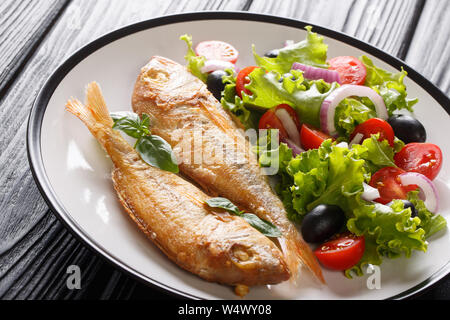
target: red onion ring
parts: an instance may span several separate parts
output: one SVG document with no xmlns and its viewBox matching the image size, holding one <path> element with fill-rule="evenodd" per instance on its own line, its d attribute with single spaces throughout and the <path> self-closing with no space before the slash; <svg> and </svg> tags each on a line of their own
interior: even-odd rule
<svg viewBox="0 0 450 320">
<path fill-rule="evenodd" d="M 335 82 L 339 82 L 337 83 L 341 84 L 339 73 L 337 71 L 314 67 L 295 62 L 292 66 L 292 69 L 299 70 L 303 71 L 303 74 L 306 79 L 313 80 L 318 80 L 322 79 L 326 82 L 330 83 Z"/>
<path fill-rule="evenodd" d="M 323 101 L 320 112 L 320 122 L 322 131 L 331 135 L 336 135 L 337 133 L 334 122 L 335 114 L 335 110 L 339 103 L 344 99 L 351 96 L 367 97 L 374 103 L 376 111 L 378 117 L 384 120 L 388 119 L 388 114 L 386 106 L 382 97 L 375 91 L 369 87 L 357 85 L 348 85 L 346 84 L 336 89 Z"/>
<path fill-rule="evenodd" d="M 410 185 L 416 185 L 420 188 L 423 193 L 425 197 L 424 203 L 426 207 L 430 212 L 435 213 L 438 211 L 439 203 L 439 197 L 437 189 L 431 180 L 424 175 L 419 173 L 413 172 L 408 172 L 400 175 L 399 174 L 399 178 L 403 186 Z"/>
</svg>

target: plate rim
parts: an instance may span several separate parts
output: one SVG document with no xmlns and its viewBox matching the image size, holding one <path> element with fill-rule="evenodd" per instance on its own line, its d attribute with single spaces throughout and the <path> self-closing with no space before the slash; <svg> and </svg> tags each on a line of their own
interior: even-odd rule
<svg viewBox="0 0 450 320">
<path fill-rule="evenodd" d="M 33 177 L 40 192 L 53 214 L 58 218 L 73 235 L 91 250 L 93 250 L 109 263 L 119 268 L 127 274 L 145 284 L 178 298 L 203 299 L 194 295 L 169 286 L 145 275 L 135 270 L 110 253 L 84 232 L 78 224 L 65 209 L 53 190 L 45 170 L 41 149 L 41 133 L 42 123 L 49 101 L 58 85 L 73 68 L 90 55 L 110 43 L 132 34 L 149 29 L 161 26 L 184 22 L 207 20 L 237 20 L 268 23 L 302 29 L 310 24 L 317 33 L 342 42 L 364 51 L 388 64 L 398 70 L 403 67 L 408 73 L 408 77 L 419 85 L 438 102 L 441 107 L 450 115 L 450 99 L 435 85 L 400 59 L 368 43 L 338 31 L 302 20 L 266 14 L 236 11 L 203 11 L 201 12 L 190 12 L 161 16 L 127 25 L 103 35 L 83 46 L 64 60 L 46 80 L 35 99 L 28 118 L 26 143 L 28 160 Z M 386 299 L 403 299 L 413 297 L 432 287 L 440 280 L 450 273 L 450 261 L 424 281 L 402 292 Z"/>
</svg>

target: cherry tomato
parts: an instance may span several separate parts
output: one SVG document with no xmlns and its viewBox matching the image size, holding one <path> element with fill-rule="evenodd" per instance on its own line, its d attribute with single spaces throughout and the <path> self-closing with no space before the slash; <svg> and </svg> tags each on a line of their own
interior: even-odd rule
<svg viewBox="0 0 450 320">
<path fill-rule="evenodd" d="M 319 246 L 314 252 L 318 260 L 327 268 L 335 270 L 345 270 L 350 268 L 357 264 L 361 259 L 364 253 L 365 247 L 365 240 L 363 236 L 358 237 L 348 232 L 337 236 L 333 239 Z"/>
<path fill-rule="evenodd" d="M 288 134 L 284 127 L 282 123 L 275 114 L 275 109 L 272 109 L 268 111 L 260 118 L 259 124 L 259 128 L 260 130 L 269 129 L 278 129 L 279 131 L 279 141 L 283 141 L 288 138 Z"/>
<path fill-rule="evenodd" d="M 341 84 L 364 85 L 367 73 L 366 67 L 364 65 L 360 60 L 355 57 L 349 56 L 340 56 L 329 60 L 328 62 L 330 66 L 329 69 L 337 71 L 339 73 Z"/>
<path fill-rule="evenodd" d="M 381 169 L 374 173 L 369 184 L 371 186 L 378 189 L 380 194 L 380 198 L 374 200 L 380 203 L 386 204 L 396 199 L 407 199 L 407 193 L 414 190 L 418 188 L 416 185 L 412 185 L 404 186 L 402 185 L 398 176 L 403 173 L 405 173 L 405 171 L 399 168 L 393 167 L 386 167 Z"/>
<path fill-rule="evenodd" d="M 282 105 L 278 105 L 275 109 L 275 112 L 280 109 L 283 109 L 287 111 L 291 118 L 294 122 L 299 132 L 300 132 L 301 128 L 300 120 L 299 119 L 297 114 L 293 108 L 287 104 L 280 104 Z"/>
<path fill-rule="evenodd" d="M 201 42 L 196 46 L 195 51 L 198 56 L 204 56 L 208 60 L 220 60 L 229 62 L 236 63 L 239 55 L 238 51 L 231 45 L 222 41 L 212 40 L 210 41 L 205 41 Z"/>
<path fill-rule="evenodd" d="M 442 165 L 442 151 L 437 145 L 429 143 L 409 143 L 399 152 L 394 157 L 396 165 L 406 171 L 417 172 L 426 176 L 432 181 L 438 174 Z"/>
<path fill-rule="evenodd" d="M 322 143 L 326 140 L 332 138 L 332 137 L 308 125 L 304 124 L 303 124 L 301 128 L 300 137 L 301 142 L 304 149 L 306 150 L 315 149 L 319 148 Z"/>
<path fill-rule="evenodd" d="M 256 66 L 250 66 L 241 70 L 238 74 L 236 80 L 236 92 L 238 96 L 242 98 L 242 91 L 244 91 L 247 95 L 251 95 L 252 94 L 249 90 L 245 88 L 245 85 L 249 83 L 250 81 L 247 76 L 255 69 L 259 67 Z"/>
<path fill-rule="evenodd" d="M 363 140 L 369 138 L 373 134 L 380 133 L 379 141 L 387 140 L 390 145 L 394 148 L 394 141 L 395 135 L 393 130 L 390 124 L 382 119 L 376 118 L 371 118 L 357 126 L 354 131 L 350 137 L 350 140 L 352 140 L 356 134 L 360 133 L 363 134 Z"/>
</svg>

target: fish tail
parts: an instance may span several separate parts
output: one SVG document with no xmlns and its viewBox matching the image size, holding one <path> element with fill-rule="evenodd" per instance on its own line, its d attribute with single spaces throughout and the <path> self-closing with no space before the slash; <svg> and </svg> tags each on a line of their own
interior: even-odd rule
<svg viewBox="0 0 450 320">
<path fill-rule="evenodd" d="M 77 99 L 71 98 L 66 104 L 66 109 L 83 121 L 83 122 L 96 137 L 98 131 L 101 127 L 110 129 L 113 125 L 113 121 L 107 108 L 99 86 L 96 82 L 92 82 L 87 86 L 86 93 L 86 104 L 84 104 Z"/>
<path fill-rule="evenodd" d="M 114 123 L 111 117 L 107 107 L 99 85 L 95 82 L 91 82 L 86 89 L 86 103 L 88 107 L 98 123 L 101 123 L 109 127 L 112 127 Z"/>
<path fill-rule="evenodd" d="M 286 262 L 288 265 L 292 276 L 291 279 L 295 282 L 298 276 L 299 272 L 299 268 L 301 264 L 305 265 L 314 275 L 321 283 L 325 283 L 321 268 L 310 247 L 305 243 L 300 234 L 296 233 L 280 239 L 280 245 L 284 255 Z"/>
</svg>

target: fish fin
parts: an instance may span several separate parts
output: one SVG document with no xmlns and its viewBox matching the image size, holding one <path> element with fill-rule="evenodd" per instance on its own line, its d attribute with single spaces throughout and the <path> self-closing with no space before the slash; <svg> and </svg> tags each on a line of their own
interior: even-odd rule
<svg viewBox="0 0 450 320">
<path fill-rule="evenodd" d="M 70 98 L 66 104 L 66 109 L 70 112 L 76 116 L 86 124 L 88 128 L 92 129 L 96 124 L 102 124 L 110 129 L 114 125 L 113 121 L 110 115 L 103 97 L 99 87 L 97 83 L 93 82 L 87 86 L 86 93 L 86 104 L 81 103 L 78 99 Z"/>
<path fill-rule="evenodd" d="M 103 96 L 99 85 L 95 81 L 88 84 L 86 91 L 86 104 L 90 110 L 95 119 L 99 122 L 109 127 L 112 127 L 114 123 L 111 117 L 107 108 L 106 103 Z"/>
<path fill-rule="evenodd" d="M 294 283 L 298 277 L 299 271 L 299 267 L 301 263 L 307 267 L 320 282 L 324 284 L 325 282 L 321 268 L 318 262 L 311 249 L 304 241 L 299 234 L 295 234 L 288 238 L 284 238 L 280 239 L 280 245 L 292 275 L 291 279 Z"/>
<path fill-rule="evenodd" d="M 65 105 L 66 109 L 67 110 L 73 114 L 85 123 L 88 128 L 92 127 L 95 123 L 95 120 L 91 112 L 87 106 L 82 103 L 77 99 L 73 98 L 72 98 L 67 101 L 66 106 Z"/>
</svg>

